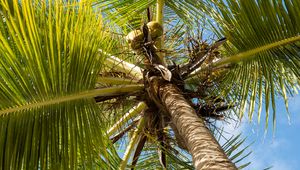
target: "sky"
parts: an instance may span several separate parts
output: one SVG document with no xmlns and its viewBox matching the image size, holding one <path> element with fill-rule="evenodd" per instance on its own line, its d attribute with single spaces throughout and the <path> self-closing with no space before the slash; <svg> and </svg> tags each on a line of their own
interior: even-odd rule
<svg viewBox="0 0 300 170">
<path fill-rule="evenodd" d="M 263 126 L 265 126 L 264 122 L 257 124 L 256 118 L 251 124 L 247 119 L 243 120 L 239 127 L 231 131 L 235 134 L 242 132 L 243 136 L 247 137 L 246 143 L 251 144 L 249 143 L 255 142 L 251 145 L 250 149 L 253 153 L 244 161 L 251 161 L 251 163 L 245 170 L 262 170 L 271 166 L 272 166 L 271 170 L 298 170 L 300 166 L 300 110 L 300 95 L 289 98 L 289 109 L 291 116 L 291 120 L 289 123 L 287 116 L 283 100 L 278 98 L 276 105 L 277 110 L 276 127 L 274 133 L 272 131 L 272 126 L 270 121 L 270 126 L 266 134 Z"/>
</svg>

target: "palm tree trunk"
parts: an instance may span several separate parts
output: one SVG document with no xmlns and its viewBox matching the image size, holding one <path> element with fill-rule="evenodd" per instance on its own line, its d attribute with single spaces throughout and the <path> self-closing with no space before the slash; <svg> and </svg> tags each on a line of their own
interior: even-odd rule
<svg viewBox="0 0 300 170">
<path fill-rule="evenodd" d="M 195 111 L 185 99 L 181 94 L 180 90 L 176 86 L 172 84 L 165 84 L 160 87 L 158 92 L 162 103 L 171 115 L 172 121 L 178 129 L 179 133 L 184 139 L 189 152 L 192 154 L 193 160 L 194 165 L 197 170 L 237 170 L 236 166 L 230 161 L 218 143 L 210 132 L 205 125 L 203 120 L 197 116 Z"/>
</svg>

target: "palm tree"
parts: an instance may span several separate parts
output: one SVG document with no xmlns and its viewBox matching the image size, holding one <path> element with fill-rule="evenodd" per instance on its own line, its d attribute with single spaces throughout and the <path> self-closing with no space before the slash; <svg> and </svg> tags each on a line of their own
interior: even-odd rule
<svg viewBox="0 0 300 170">
<path fill-rule="evenodd" d="M 218 142 L 223 135 L 214 122 L 242 118 L 246 112 L 250 121 L 253 117 L 253 112 L 257 114 L 259 123 L 263 105 L 266 109 L 265 126 L 268 127 L 270 102 L 272 107 L 273 129 L 275 128 L 276 118 L 275 98 L 279 95 L 283 97 L 288 108 L 287 97 L 296 93 L 300 83 L 299 36 L 300 24 L 296 17 L 300 9 L 300 2 L 290 0 L 276 1 L 235 0 L 211 1 L 148 0 L 96 1 L 78 1 L 1 0 L 0 5 L 0 12 L 2 19 L 0 23 L 1 58 L 0 75 L 0 165 L 1 169 L 123 169 L 127 168 L 176 169 L 241 169 L 249 164 L 239 165 L 240 160 L 247 155 L 246 148 L 236 151 L 244 141 L 240 136 L 230 138 L 221 146 Z M 190 166 L 192 158 L 194 167 Z"/>
</svg>

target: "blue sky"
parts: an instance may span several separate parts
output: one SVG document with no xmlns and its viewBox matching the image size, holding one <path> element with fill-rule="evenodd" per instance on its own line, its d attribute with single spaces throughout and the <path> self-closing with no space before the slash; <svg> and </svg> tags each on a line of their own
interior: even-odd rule
<svg viewBox="0 0 300 170">
<path fill-rule="evenodd" d="M 264 122 L 258 125 L 255 119 L 251 124 L 248 120 L 244 120 L 237 129 L 234 130 L 234 133 L 242 132 L 243 136 L 247 136 L 247 142 L 250 143 L 253 141 L 255 142 L 250 148 L 253 152 L 248 158 L 247 160 L 253 162 L 245 170 L 261 170 L 270 166 L 273 166 L 272 170 L 298 170 L 300 166 L 300 127 L 300 94 L 294 97 L 290 97 L 289 102 L 289 110 L 291 114 L 291 122 L 288 121 L 284 103 L 281 99 L 278 99 L 277 106 L 277 123 L 276 128 L 274 133 L 272 133 L 272 126 L 269 127 L 267 134 L 265 134 L 264 129 Z"/>
</svg>

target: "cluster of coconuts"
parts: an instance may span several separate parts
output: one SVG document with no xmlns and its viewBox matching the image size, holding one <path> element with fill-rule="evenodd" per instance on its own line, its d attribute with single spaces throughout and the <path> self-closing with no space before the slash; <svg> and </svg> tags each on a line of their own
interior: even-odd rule
<svg viewBox="0 0 300 170">
<path fill-rule="evenodd" d="M 144 42 L 144 35 L 142 31 L 143 30 L 137 29 L 132 31 L 126 36 L 126 40 L 130 43 L 132 49 L 136 51 L 140 50 Z M 146 24 L 148 28 L 150 36 L 152 41 L 154 41 L 161 36 L 162 36 L 163 32 L 163 28 L 159 23 L 155 21 L 151 21 Z"/>
</svg>

